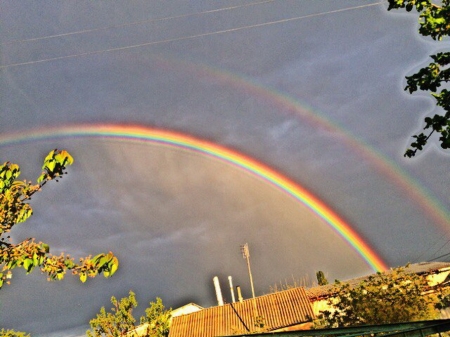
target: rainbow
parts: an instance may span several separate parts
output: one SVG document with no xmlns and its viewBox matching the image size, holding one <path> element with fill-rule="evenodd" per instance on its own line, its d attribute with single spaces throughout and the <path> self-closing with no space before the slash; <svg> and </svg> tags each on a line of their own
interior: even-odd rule
<svg viewBox="0 0 450 337">
<path fill-rule="evenodd" d="M 325 117 L 318 111 L 283 92 L 256 82 L 252 79 L 236 73 L 189 60 L 182 60 L 166 55 L 153 57 L 152 62 L 156 63 L 159 68 L 193 74 L 197 77 L 237 89 L 241 92 L 246 93 L 258 98 L 276 108 L 277 113 L 283 112 L 297 117 L 315 127 L 334 133 L 338 139 L 361 158 L 367 161 L 380 173 L 400 189 L 404 191 L 404 196 L 419 205 L 429 219 L 438 224 L 443 234 L 450 237 L 450 214 L 447 207 L 422 186 L 393 160 L 384 155 L 372 146 L 352 134 L 341 126 Z"/>
<path fill-rule="evenodd" d="M 383 261 L 365 241 L 343 220 L 332 210 L 310 192 L 298 184 L 263 164 L 249 157 L 228 148 L 181 133 L 148 127 L 123 125 L 77 125 L 67 127 L 29 130 L 25 132 L 0 136 L 0 146 L 12 145 L 32 141 L 66 137 L 92 137 L 115 138 L 124 140 L 152 142 L 196 152 L 219 160 L 236 167 L 249 173 L 279 189 L 305 206 L 324 221 L 348 243 L 374 271 L 383 271 L 388 268 Z"/>
<path fill-rule="evenodd" d="M 372 146 L 337 124 L 302 102 L 289 95 L 274 88 L 257 83 L 251 78 L 226 70 L 189 60 L 181 60 L 165 54 L 163 55 L 154 55 L 150 58 L 134 58 L 134 62 L 146 62 L 145 66 L 156 66 L 161 69 L 186 73 L 191 73 L 200 78 L 238 89 L 242 92 L 250 94 L 277 108 L 276 110 L 291 114 L 314 126 L 334 133 L 339 140 L 392 182 L 395 186 L 404 191 L 404 197 L 413 201 L 420 207 L 430 220 L 437 224 L 444 235 L 450 238 L 450 213 L 447 207 L 428 190 L 412 177 L 397 163 L 377 150 Z M 59 58 L 44 60 L 45 62 L 64 58 Z M 143 72 L 141 76 L 147 76 Z M 82 54 L 86 56 L 90 54 Z"/>
</svg>

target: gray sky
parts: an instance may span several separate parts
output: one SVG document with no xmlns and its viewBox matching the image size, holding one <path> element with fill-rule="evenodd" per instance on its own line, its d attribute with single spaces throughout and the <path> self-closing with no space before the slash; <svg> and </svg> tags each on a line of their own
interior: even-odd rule
<svg viewBox="0 0 450 337">
<path fill-rule="evenodd" d="M 450 46 L 448 42 L 436 43 L 417 36 L 417 15 L 398 12 L 387 13 L 387 4 L 361 0 L 187 1 L 164 1 L 151 0 L 127 2 L 53 1 L 3 1 L 0 16 L 1 61 L 0 72 L 0 160 L 20 163 L 24 178 L 36 179 L 43 157 L 51 148 L 67 148 L 76 159 L 63 181 L 49 185 L 33 200 L 34 216 L 14 232 L 15 241 L 32 236 L 50 244 L 53 252 L 67 251 L 77 257 L 112 250 L 120 257 L 121 267 L 112 279 L 97 278 L 82 284 L 70 276 L 62 282 L 49 283 L 38 272 L 26 277 L 21 271 L 15 272 L 12 285 L 1 290 L 0 326 L 43 335 L 78 335 L 102 305 L 109 307 L 110 296 L 125 297 L 130 289 L 135 290 L 142 309 L 158 295 L 169 307 L 194 302 L 204 306 L 216 305 L 212 277 L 218 274 L 226 300 L 230 301 L 226 277 L 232 274 L 235 285 L 241 285 L 245 296 L 250 297 L 247 269 L 238 246 L 249 242 L 257 295 L 268 293 L 274 284 L 315 280 L 315 272 L 322 269 L 330 281 L 368 274 L 373 270 L 350 245 L 314 212 L 267 182 L 240 168 L 199 153 L 156 143 L 99 137 L 52 137 L 48 130 L 65 130 L 72 126 L 133 125 L 177 132 L 220 145 L 254 159 L 304 187 L 347 222 L 389 266 L 434 259 L 450 252 L 448 155 L 433 142 L 415 159 L 402 158 L 411 135 L 421 130 L 424 115 L 436 113 L 432 100 L 422 93 L 412 96 L 404 92 L 405 77 L 426 64 L 429 54 Z M 26 136 L 35 131 L 49 135 L 37 140 Z"/>
</svg>

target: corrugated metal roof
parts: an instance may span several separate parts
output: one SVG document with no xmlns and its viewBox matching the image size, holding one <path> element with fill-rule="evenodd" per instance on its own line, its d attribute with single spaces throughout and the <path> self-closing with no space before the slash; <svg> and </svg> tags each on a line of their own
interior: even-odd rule
<svg viewBox="0 0 450 337">
<path fill-rule="evenodd" d="M 255 317 L 257 316 L 254 309 L 254 302 L 252 298 L 241 302 L 204 309 L 197 312 L 173 318 L 170 330 L 169 337 L 184 337 L 188 336 L 197 337 L 208 337 L 234 334 L 247 332 L 247 328 L 251 331 L 255 331 Z M 264 318 L 265 329 L 272 330 L 284 327 L 311 321 L 314 316 L 313 309 L 303 288 L 294 288 L 288 290 L 258 297 L 255 299 L 258 315 Z"/>
</svg>

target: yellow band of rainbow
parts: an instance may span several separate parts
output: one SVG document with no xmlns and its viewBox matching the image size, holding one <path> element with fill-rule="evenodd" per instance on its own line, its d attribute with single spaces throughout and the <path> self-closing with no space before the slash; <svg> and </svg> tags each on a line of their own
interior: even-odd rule
<svg viewBox="0 0 450 337">
<path fill-rule="evenodd" d="M 34 140 L 64 137 L 108 137 L 131 140 L 156 142 L 193 151 L 213 157 L 244 170 L 280 189 L 305 206 L 324 221 L 348 243 L 374 271 L 383 271 L 388 268 L 383 261 L 365 241 L 343 220 L 332 210 L 310 192 L 298 184 L 267 166 L 249 157 L 228 148 L 181 133 L 148 127 L 123 125 L 77 125 L 57 128 L 32 130 L 25 133 L 18 133 L 0 136 L 0 146 Z"/>
</svg>

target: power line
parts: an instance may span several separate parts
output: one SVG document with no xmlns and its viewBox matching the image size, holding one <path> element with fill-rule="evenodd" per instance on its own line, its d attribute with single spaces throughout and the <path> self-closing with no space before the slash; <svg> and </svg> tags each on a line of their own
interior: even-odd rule
<svg viewBox="0 0 450 337">
<path fill-rule="evenodd" d="M 433 248 L 435 247 L 435 245 L 440 241 L 439 239 L 434 243 L 432 244 L 415 259 L 415 261 L 420 262 L 419 260 L 427 253 Z M 435 255 L 450 242 L 450 239 L 448 239 L 445 243 L 438 248 L 432 255 Z"/>
<path fill-rule="evenodd" d="M 429 262 L 437 260 L 446 256 L 450 255 L 450 253 L 446 253 L 448 254 L 444 254 L 433 259 L 428 260 L 431 261 Z"/>
<path fill-rule="evenodd" d="M 119 51 L 160 44 L 180 41 L 209 36 L 256 28 L 277 24 L 285 23 L 298 20 L 348 11 L 379 5 L 387 1 L 382 1 L 373 3 L 324 12 L 289 18 L 257 24 L 244 26 L 223 30 L 181 37 L 149 42 L 121 47 L 100 50 L 82 53 L 68 55 L 31 61 L 9 64 L 0 66 L 0 69 L 5 69 L 13 67 L 42 63 L 59 60 L 99 54 L 108 52 Z"/>
<path fill-rule="evenodd" d="M 449 239 L 435 251 L 433 255 L 435 255 L 450 242 L 450 239 Z M 434 259 L 439 259 L 439 258 L 450 254 L 446 254 L 444 255 L 436 258 Z M 431 261 L 433 261 L 432 259 Z"/>
<path fill-rule="evenodd" d="M 275 0 L 265 0 L 246 4 L 227 7 L 204 11 L 196 13 L 190 13 L 181 15 L 158 18 L 135 21 L 135 22 L 121 24 L 98 28 L 82 30 L 72 32 L 50 35 L 41 37 L 22 39 L 8 41 L 0 44 L 1 45 L 7 45 L 16 43 L 20 43 L 31 42 L 49 39 L 69 36 L 88 33 L 107 30 L 142 24 L 146 23 L 150 23 L 190 17 L 193 16 L 197 16 L 231 10 L 274 2 Z"/>
</svg>

